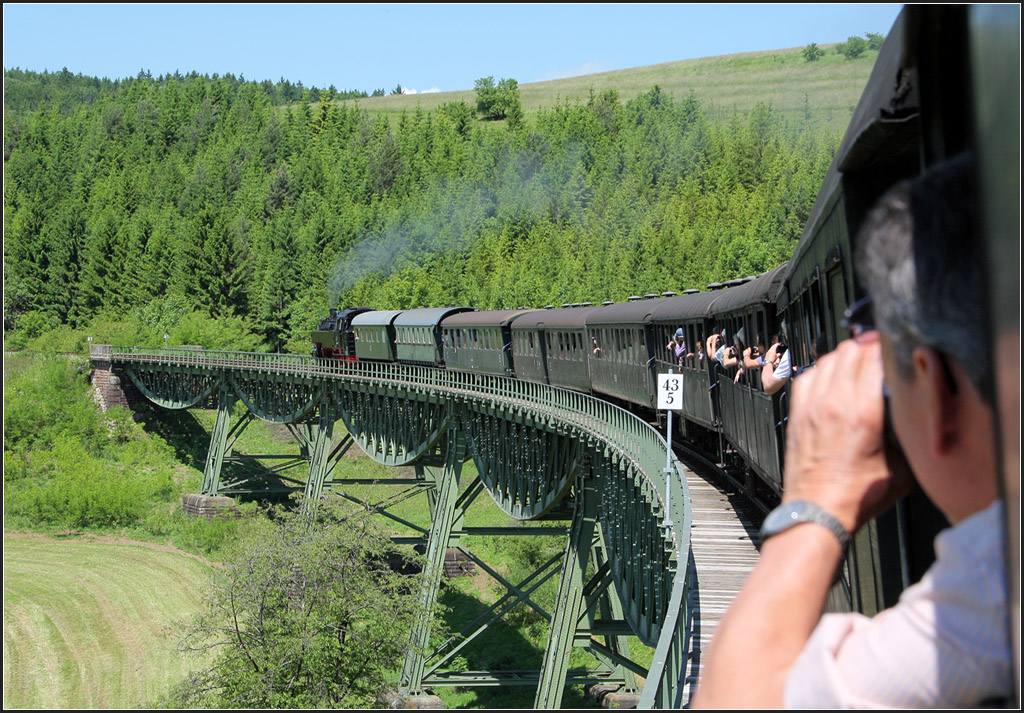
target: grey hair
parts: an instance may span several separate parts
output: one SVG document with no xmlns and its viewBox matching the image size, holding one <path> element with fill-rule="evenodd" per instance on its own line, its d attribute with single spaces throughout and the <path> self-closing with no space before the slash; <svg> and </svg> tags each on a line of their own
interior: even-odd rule
<svg viewBox="0 0 1024 713">
<path fill-rule="evenodd" d="M 858 240 L 857 269 L 873 301 L 876 323 L 892 342 L 898 367 L 904 376 L 911 374 L 913 349 L 924 344 L 959 362 L 985 400 L 991 393 L 991 347 L 988 332 L 984 269 L 984 244 L 977 228 L 975 192 L 970 160 L 964 155 L 942 164 L 915 179 L 896 184 L 879 200 L 861 229 Z"/>
</svg>

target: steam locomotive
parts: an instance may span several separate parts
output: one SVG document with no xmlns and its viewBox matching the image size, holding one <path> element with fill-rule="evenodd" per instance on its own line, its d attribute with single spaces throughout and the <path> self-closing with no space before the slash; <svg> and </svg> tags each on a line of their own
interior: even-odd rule
<svg viewBox="0 0 1024 713">
<path fill-rule="evenodd" d="M 736 350 L 769 344 L 772 335 L 783 335 L 795 368 L 811 366 L 815 352 L 828 351 L 849 335 L 840 324 L 845 309 L 864 294 L 853 273 L 852 261 L 858 229 L 875 200 L 897 181 L 915 176 L 936 162 L 970 149 L 982 160 L 991 153 L 989 143 L 1015 137 L 977 135 L 975 110 L 993 94 L 1013 90 L 979 68 L 1013 48 L 985 40 L 985 9 L 960 6 L 907 6 L 891 30 L 790 261 L 764 274 L 707 287 L 706 291 L 631 298 L 625 303 L 479 312 L 465 306 L 376 312 L 367 308 L 334 310 L 313 335 L 316 355 L 326 358 L 384 360 L 495 374 L 590 393 L 655 419 L 656 376 L 671 369 L 683 375 L 684 395 L 679 437 L 740 474 L 745 492 L 772 502 L 781 496 L 788 390 L 766 395 L 756 368 L 734 380 L 715 359 L 698 348 L 709 334 L 724 334 Z M 917 580 L 934 559 L 930 543 L 945 519 L 922 495 L 908 498 L 858 532 L 829 603 L 831 610 L 855 610 L 870 614 L 894 604 L 903 588 Z M 681 328 L 690 356 L 679 361 L 666 345 Z"/>
</svg>

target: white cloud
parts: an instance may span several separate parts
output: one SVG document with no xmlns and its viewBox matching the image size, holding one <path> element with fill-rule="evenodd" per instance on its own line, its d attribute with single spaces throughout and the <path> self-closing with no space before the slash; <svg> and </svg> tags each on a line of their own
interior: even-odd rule
<svg viewBox="0 0 1024 713">
<path fill-rule="evenodd" d="M 562 79 L 590 74 L 605 72 L 613 69 L 607 65 L 596 61 L 589 61 L 579 67 L 562 70 L 551 70 L 547 74 L 541 81 L 546 81 L 558 79 Z"/>
<path fill-rule="evenodd" d="M 423 94 L 432 93 L 441 93 L 442 90 L 435 86 L 422 92 Z"/>
<path fill-rule="evenodd" d="M 414 95 L 418 93 L 416 89 L 406 87 L 402 87 L 402 89 L 401 93 L 404 95 Z"/>
</svg>

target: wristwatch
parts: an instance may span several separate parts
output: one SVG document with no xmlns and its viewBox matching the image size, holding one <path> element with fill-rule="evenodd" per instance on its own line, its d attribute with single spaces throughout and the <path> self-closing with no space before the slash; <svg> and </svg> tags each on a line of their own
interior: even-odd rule
<svg viewBox="0 0 1024 713">
<path fill-rule="evenodd" d="M 835 517 L 819 506 L 809 501 L 795 501 L 780 505 L 771 512 L 765 519 L 759 533 L 763 541 L 796 525 L 804 523 L 814 523 L 824 526 L 836 535 L 844 552 L 850 540 L 850 535 L 841 523 Z"/>
</svg>

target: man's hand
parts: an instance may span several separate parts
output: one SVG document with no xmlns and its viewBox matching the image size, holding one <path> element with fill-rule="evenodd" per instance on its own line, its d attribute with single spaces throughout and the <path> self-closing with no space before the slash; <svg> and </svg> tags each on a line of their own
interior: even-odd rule
<svg viewBox="0 0 1024 713">
<path fill-rule="evenodd" d="M 807 371 L 793 383 L 791 409 L 787 436 L 784 501 L 809 500 L 829 511 L 852 533 L 911 489 L 912 480 L 893 477 L 886 464 L 883 435 L 884 407 L 882 394 L 883 370 L 880 346 L 877 337 L 867 340 L 863 336 L 859 342 L 848 340 L 817 362 L 815 369 Z"/>
</svg>

